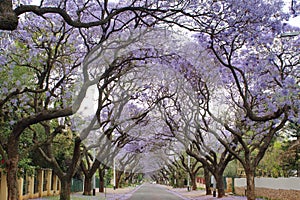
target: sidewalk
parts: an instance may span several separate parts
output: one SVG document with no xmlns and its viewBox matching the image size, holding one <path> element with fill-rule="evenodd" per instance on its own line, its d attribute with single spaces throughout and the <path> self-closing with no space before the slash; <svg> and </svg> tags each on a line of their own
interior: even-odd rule
<svg viewBox="0 0 300 200">
<path fill-rule="evenodd" d="M 126 200 L 130 198 L 135 191 L 141 187 L 141 185 L 139 186 L 133 187 L 119 188 L 115 190 L 111 188 L 106 188 L 105 193 L 99 193 L 97 188 L 96 196 L 83 196 L 82 193 L 83 192 L 71 194 L 71 198 L 73 200 Z M 157 184 L 157 186 L 166 188 L 168 191 L 180 197 L 184 200 L 217 200 L 218 198 L 211 195 L 205 195 L 205 190 L 187 191 L 187 188 L 173 188 L 170 186 L 161 185 Z M 246 197 L 238 196 L 237 196 L 228 195 L 220 199 L 222 200 L 244 200 L 248 199 Z M 57 196 L 53 197 L 47 197 L 36 199 L 34 200 L 58 200 L 60 196 Z"/>
<path fill-rule="evenodd" d="M 119 188 L 115 190 L 112 188 L 106 188 L 104 193 L 102 193 L 96 192 L 96 196 L 92 196 L 84 199 L 95 200 L 125 200 L 131 197 L 131 195 L 141 186 L 135 186 L 137 187 L 133 187 Z M 83 196 L 80 192 L 80 194 L 78 194 L 78 197 L 82 197 Z M 76 194 L 72 195 L 72 196 L 76 197 L 77 196 Z"/>
<path fill-rule="evenodd" d="M 82 195 L 82 192 L 75 193 L 71 194 L 71 200 L 126 200 L 130 198 L 133 192 L 134 192 L 141 186 L 135 186 L 137 187 L 133 187 L 119 188 L 115 190 L 111 188 L 105 188 L 105 192 L 103 193 L 99 193 L 98 191 L 98 187 L 96 190 L 96 196 L 86 196 Z M 32 199 L 33 200 L 59 200 L 59 196 L 51 196 L 47 197 Z"/>
<path fill-rule="evenodd" d="M 174 188 L 170 186 L 162 185 L 156 185 L 158 186 L 166 188 L 168 191 L 180 197 L 184 200 L 216 200 L 220 198 L 218 198 L 211 195 L 204 195 L 206 194 L 205 190 L 188 191 L 187 188 Z M 138 187 L 133 187 L 123 188 L 115 190 L 111 189 L 112 188 L 107 189 L 107 194 L 106 199 L 104 198 L 104 194 L 102 192 L 101 196 L 103 199 L 108 200 L 126 200 L 131 197 L 131 196 L 140 186 L 136 186 Z M 247 200 L 247 198 L 243 196 L 238 196 L 228 195 L 228 194 L 224 197 L 220 199 L 222 200 Z"/>
<path fill-rule="evenodd" d="M 174 188 L 170 186 L 162 185 L 158 185 L 157 183 L 157 186 L 166 188 L 168 191 L 180 197 L 184 200 L 217 200 L 218 198 L 211 195 L 205 195 L 205 190 L 188 191 L 187 188 Z M 101 197 L 101 200 L 102 200 L 102 198 L 106 200 L 126 200 L 131 197 L 131 195 L 141 186 L 136 186 L 138 187 L 132 187 L 122 188 L 115 190 L 108 188 L 106 192 L 107 192 L 106 198 L 105 198 L 103 193 L 97 193 L 97 197 Z M 238 196 L 227 195 L 227 196 L 220 199 L 225 200 L 244 200 L 248 199 L 246 197 Z"/>
<path fill-rule="evenodd" d="M 187 188 L 176 188 L 168 187 L 169 191 L 181 197 L 185 200 L 216 200 L 220 198 L 214 197 L 211 195 L 205 195 L 206 193 L 206 191 L 204 190 L 188 191 Z M 247 198 L 243 196 L 237 196 L 229 195 L 227 194 L 226 196 L 221 198 L 221 200 L 247 200 Z"/>
</svg>

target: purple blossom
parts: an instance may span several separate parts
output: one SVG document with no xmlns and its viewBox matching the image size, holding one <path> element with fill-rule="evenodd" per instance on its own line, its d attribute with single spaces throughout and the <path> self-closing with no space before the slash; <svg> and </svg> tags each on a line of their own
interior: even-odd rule
<svg viewBox="0 0 300 200">
<path fill-rule="evenodd" d="M 0 66 L 5 64 L 6 63 L 6 59 L 5 56 L 1 55 L 0 56 Z M 3 70 L 1 66 L 0 68 L 0 72 Z"/>
<path fill-rule="evenodd" d="M 288 86 L 293 86 L 295 83 L 295 79 L 291 77 L 287 77 L 284 81 L 284 83 Z"/>
<path fill-rule="evenodd" d="M 6 94 L 8 93 L 8 88 L 4 87 L 2 90 L 3 93 Z"/>
<path fill-rule="evenodd" d="M 72 93 L 70 92 L 66 92 L 65 97 L 66 99 L 70 99 L 72 97 Z"/>
<path fill-rule="evenodd" d="M 16 86 L 20 86 L 21 84 L 21 83 L 18 79 L 16 82 Z"/>
<path fill-rule="evenodd" d="M 48 91 L 46 91 L 46 97 L 50 97 L 51 95 L 52 94 Z"/>
<path fill-rule="evenodd" d="M 16 99 L 11 99 L 11 103 L 15 105 L 16 104 L 18 100 Z"/>
<path fill-rule="evenodd" d="M 282 92 L 283 97 L 284 96 L 288 96 L 289 92 L 287 89 L 283 89 Z"/>
</svg>

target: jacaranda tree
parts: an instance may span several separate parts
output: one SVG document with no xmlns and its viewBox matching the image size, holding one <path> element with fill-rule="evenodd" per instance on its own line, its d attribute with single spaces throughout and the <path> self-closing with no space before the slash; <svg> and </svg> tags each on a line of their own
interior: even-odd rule
<svg viewBox="0 0 300 200">
<path fill-rule="evenodd" d="M 245 170 L 247 178 L 247 196 L 249 200 L 255 199 L 254 178 L 256 168 L 277 132 L 281 130 L 287 122 L 299 119 L 299 107 L 297 103 L 299 98 L 299 76 L 297 68 L 299 68 L 299 37 L 283 37 L 283 33 L 299 30 L 281 22 L 289 16 L 281 11 L 282 1 L 251 1 L 245 2 L 232 0 L 234 1 L 207 1 L 206 4 L 199 5 L 199 16 L 194 18 L 198 28 L 206 27 L 206 29 L 199 30 L 198 39 L 200 47 L 207 47 L 206 50 L 210 52 L 207 56 L 215 62 L 203 76 L 215 77 L 219 74 L 213 85 L 208 82 L 202 82 L 203 88 L 199 100 L 202 111 L 202 119 L 205 124 L 215 121 L 219 125 L 207 126 L 209 132 L 216 136 L 221 143 L 240 161 Z M 227 138 L 234 138 L 239 144 L 228 142 Z M 203 17 L 204 13 L 210 13 L 210 17 Z"/>
<path fill-rule="evenodd" d="M 73 114 L 78 110 L 89 86 L 113 74 L 118 66 L 106 69 L 100 77 L 91 77 L 86 67 L 80 70 L 80 74 L 83 78 L 83 84 L 77 89 L 78 93 L 72 104 L 68 103 L 67 99 L 71 98 L 69 90 L 75 89 L 73 82 L 79 71 L 77 69 L 82 63 L 84 57 L 92 48 L 96 44 L 101 44 L 114 33 L 120 32 L 124 29 L 138 28 L 142 26 L 149 27 L 156 23 L 158 17 L 169 16 L 169 10 L 160 11 L 165 5 L 140 1 L 115 3 L 92 1 L 87 2 L 61 1 L 42 1 L 41 6 L 30 6 L 27 1 L 21 2 L 4 1 L 0 3 L 2 24 L 1 30 L 15 30 L 11 32 L 3 32 L 1 39 L 2 50 L 1 55 L 1 70 L 7 74 L 8 80 L 3 82 L 3 87 L 1 99 L 1 115 L 10 127 L 7 136 L 9 143 L 3 144 L 1 153 L 6 163 L 8 190 L 8 199 L 17 199 L 17 166 L 19 159 L 19 139 L 21 134 L 32 125 L 44 121 L 55 119 Z M 16 68 L 22 68 L 25 76 L 31 80 L 25 83 L 12 77 Z M 108 79 L 105 83 L 111 81 L 114 79 Z"/>
<path fill-rule="evenodd" d="M 99 94 L 109 84 L 118 80 L 131 65 L 123 62 L 126 56 L 139 60 L 140 56 L 149 55 L 140 49 L 158 39 L 157 35 L 146 43 L 140 44 L 138 51 L 133 51 L 128 55 L 117 55 L 125 48 L 121 46 L 112 50 L 111 57 L 101 57 L 101 45 L 108 46 L 107 41 L 116 46 L 117 41 L 107 39 L 125 37 L 135 29 L 150 30 L 154 27 L 162 27 L 178 32 L 178 26 L 194 33 L 193 43 L 199 42 L 199 47 L 191 50 L 205 52 L 206 60 L 214 63 L 208 67 L 204 67 L 189 60 L 193 68 L 183 72 L 181 66 L 186 64 L 187 58 L 180 57 L 178 53 L 167 63 L 183 75 L 195 93 L 199 102 L 201 119 L 207 133 L 214 135 L 233 156 L 241 162 L 245 169 L 247 177 L 247 195 L 249 200 L 255 199 L 254 186 L 254 176 L 255 170 L 277 132 L 281 130 L 288 121 L 295 123 L 299 118 L 299 36 L 292 36 L 286 33 L 300 31 L 282 22 L 289 18 L 289 14 L 282 12 L 283 2 L 279 0 L 270 1 L 266 0 L 244 1 L 237 0 L 171 1 L 152 0 L 148 1 L 135 0 L 131 1 L 79 1 L 67 0 L 43 1 L 37 6 L 30 5 L 29 1 L 2 0 L 0 4 L 0 19 L 1 39 L 0 68 L 1 77 L 0 115 L 3 126 L 1 136 L 6 139 L 1 141 L 0 153 L 6 164 L 9 200 L 17 200 L 17 165 L 19 161 L 19 140 L 24 131 L 33 125 L 45 121 L 52 125 L 57 118 L 73 115 L 79 108 L 89 86 L 97 84 Z M 102 58 L 91 64 L 90 56 L 84 57 L 91 52 Z M 291 0 L 291 13 L 296 16 L 298 4 Z M 76 89 L 76 96 L 71 102 L 69 90 Z M 174 53 L 178 48 L 163 49 L 167 53 Z M 201 81 L 196 81 L 193 70 L 197 70 Z M 216 114 L 214 109 L 217 105 L 224 115 Z M 81 78 L 82 84 L 74 84 L 75 77 Z M 237 145 L 223 138 L 230 138 L 238 141 Z M 179 39 L 175 37 L 172 43 L 169 48 Z M 171 89 L 164 85 L 162 91 Z M 20 71 L 24 74 L 21 80 Z M 54 132 L 57 127 L 51 127 Z M 200 82 L 200 89 L 196 89 Z"/>
</svg>

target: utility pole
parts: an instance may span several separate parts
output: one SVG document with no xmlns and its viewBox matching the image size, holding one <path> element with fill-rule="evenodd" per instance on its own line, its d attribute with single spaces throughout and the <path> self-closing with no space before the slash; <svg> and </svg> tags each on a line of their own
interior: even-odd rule
<svg viewBox="0 0 300 200">
<path fill-rule="evenodd" d="M 187 183 L 187 190 L 190 191 L 190 172 L 189 174 L 190 168 L 190 155 L 188 155 L 188 170 Z"/>
<path fill-rule="evenodd" d="M 116 188 L 116 171 L 115 160 L 115 156 L 113 159 L 113 180 L 114 184 L 113 187 L 115 191 Z"/>
<path fill-rule="evenodd" d="M 96 196 L 96 181 L 95 172 L 92 178 L 93 188 L 93 196 Z M 96 156 L 96 151 L 94 147 L 93 151 L 93 155 L 94 159 L 93 162 L 95 162 Z"/>
</svg>

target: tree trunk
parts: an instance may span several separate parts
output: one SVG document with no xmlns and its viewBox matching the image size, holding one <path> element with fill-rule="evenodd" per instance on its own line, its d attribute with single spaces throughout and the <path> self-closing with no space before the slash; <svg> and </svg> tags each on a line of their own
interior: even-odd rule
<svg viewBox="0 0 300 200">
<path fill-rule="evenodd" d="M 194 173 L 190 173 L 191 183 L 192 188 L 190 189 L 194 190 L 197 190 L 196 178 L 196 174 Z"/>
<path fill-rule="evenodd" d="M 215 175 L 216 181 L 216 186 L 218 193 L 218 198 L 223 198 L 221 197 L 225 196 L 224 184 L 222 174 L 224 173 L 220 173 L 219 175 L 218 173 L 216 177 Z"/>
<path fill-rule="evenodd" d="M 104 178 L 105 174 L 105 169 L 103 169 L 99 168 L 99 192 L 103 193 L 104 192 L 105 180 Z"/>
<path fill-rule="evenodd" d="M 115 188 L 117 189 L 120 188 L 120 183 L 121 177 L 123 173 L 122 171 L 116 171 L 116 184 Z"/>
<path fill-rule="evenodd" d="M 8 149 L 7 151 L 8 155 L 8 159 L 6 162 L 7 179 L 8 195 L 8 200 L 17 200 L 18 198 L 18 181 L 17 174 L 18 170 L 19 154 L 19 140 L 13 137 L 10 137 L 10 141 L 8 144 Z"/>
<path fill-rule="evenodd" d="M 60 196 L 60 200 L 71 200 L 70 196 L 71 194 L 71 180 L 65 179 L 60 179 L 61 181 Z"/>
<path fill-rule="evenodd" d="M 12 1 L 10 0 L 1 0 L 0 3 L 0 29 L 3 30 L 14 30 L 17 28 L 18 22 L 18 18 L 13 10 Z"/>
<path fill-rule="evenodd" d="M 129 178 L 128 180 L 129 184 L 134 184 L 133 180 L 134 174 L 132 173 Z"/>
<path fill-rule="evenodd" d="M 208 171 L 207 167 L 204 167 L 204 175 L 205 181 L 206 191 L 206 195 L 211 195 L 212 193 L 210 185 L 211 185 L 211 182 L 209 170 Z"/>
<path fill-rule="evenodd" d="M 255 189 L 254 174 L 253 170 L 244 170 L 246 171 L 247 187 L 246 192 L 247 200 L 255 200 Z"/>
<path fill-rule="evenodd" d="M 92 177 L 86 176 L 85 175 L 84 182 L 84 190 L 83 195 L 92 195 Z"/>
</svg>

